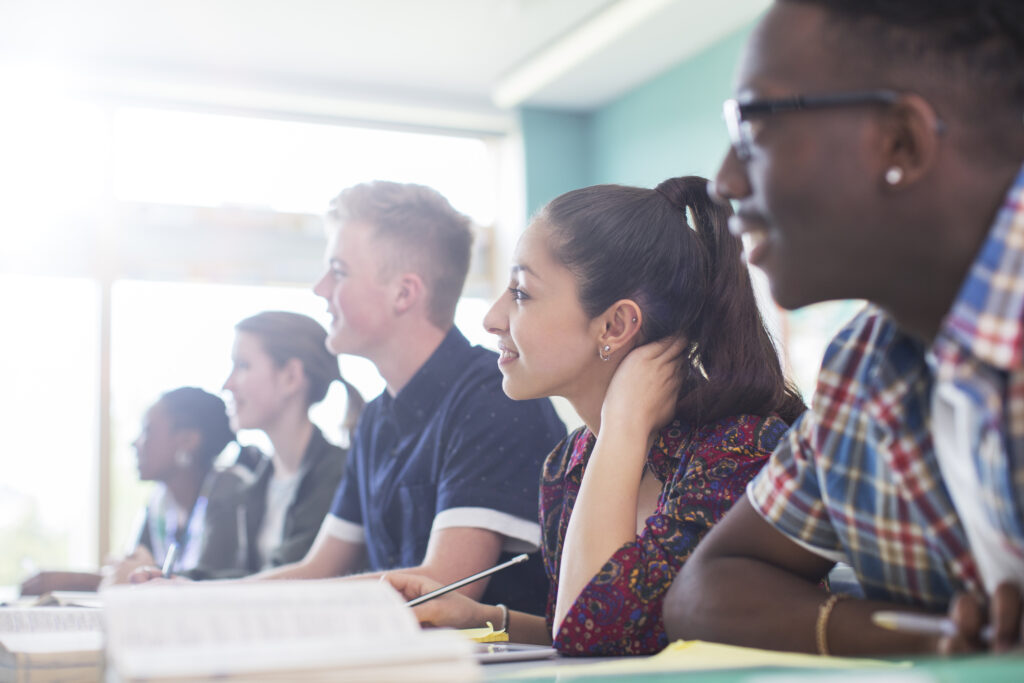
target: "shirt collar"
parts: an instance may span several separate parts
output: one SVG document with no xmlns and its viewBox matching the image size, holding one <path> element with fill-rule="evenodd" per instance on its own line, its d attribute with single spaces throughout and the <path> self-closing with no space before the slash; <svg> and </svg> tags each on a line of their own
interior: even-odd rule
<svg viewBox="0 0 1024 683">
<path fill-rule="evenodd" d="M 468 341 L 454 325 L 448 332 L 438 347 L 393 399 L 385 391 L 384 398 L 384 405 L 392 415 L 400 432 L 407 433 L 419 430 L 436 410 L 439 404 L 439 400 L 451 387 L 454 381 L 466 364 L 466 352 L 471 348 Z"/>
<path fill-rule="evenodd" d="M 941 337 L 948 337 L 986 364 L 1002 370 L 1010 370 L 1024 366 L 1024 248 L 1024 167 L 1015 180 L 998 212 L 988 235 L 972 266 L 942 327 L 936 346 L 941 348 Z"/>
<path fill-rule="evenodd" d="M 576 439 L 566 467 L 567 474 L 585 463 L 587 457 L 592 450 L 596 442 L 596 438 L 589 428 L 584 427 L 579 435 Z"/>
</svg>

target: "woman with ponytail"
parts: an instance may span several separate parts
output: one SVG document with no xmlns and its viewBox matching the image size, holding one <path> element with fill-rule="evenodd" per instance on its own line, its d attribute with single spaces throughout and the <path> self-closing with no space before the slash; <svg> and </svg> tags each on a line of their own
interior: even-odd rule
<svg viewBox="0 0 1024 683">
<path fill-rule="evenodd" d="M 491 308 L 483 324 L 498 337 L 504 391 L 515 400 L 557 395 L 567 398 L 585 423 L 549 455 L 543 469 L 541 499 L 542 549 L 551 587 L 545 617 L 512 612 L 452 593 L 416 607 L 421 622 L 454 626 L 505 625 L 513 642 L 553 643 L 564 655 L 648 654 L 666 645 L 661 603 L 674 578 L 699 541 L 742 494 L 789 425 L 805 408 L 798 395 L 786 383 L 775 348 L 760 316 L 739 240 L 728 232 L 729 209 L 709 200 L 704 178 L 690 177 L 667 180 L 654 190 L 610 185 L 591 187 L 563 194 L 545 207 L 523 234 L 517 247 L 508 290 Z M 389 580 L 410 598 L 437 587 L 426 578 L 395 573 Z"/>
<path fill-rule="evenodd" d="M 325 348 L 326 332 L 320 324 L 306 315 L 282 311 L 264 311 L 238 322 L 232 354 L 233 368 L 223 386 L 230 396 L 229 405 L 233 428 L 263 430 L 272 446 L 270 455 L 257 454 L 252 483 L 242 492 L 230 514 L 235 518 L 235 525 L 217 525 L 218 533 L 209 535 L 203 566 L 185 575 L 194 579 L 239 577 L 302 559 L 312 544 L 330 505 L 343 473 L 347 451 L 328 442 L 309 417 L 310 408 L 324 399 L 332 382 L 340 381 L 347 390 L 347 413 L 342 426 L 351 435 L 364 403 L 358 391 L 341 377 L 337 357 Z"/>
</svg>

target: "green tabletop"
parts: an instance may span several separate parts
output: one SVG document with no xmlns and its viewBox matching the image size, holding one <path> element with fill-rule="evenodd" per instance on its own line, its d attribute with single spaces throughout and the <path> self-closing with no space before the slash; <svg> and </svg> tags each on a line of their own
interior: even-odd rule
<svg viewBox="0 0 1024 683">
<path fill-rule="evenodd" d="M 562 659 L 510 668 L 503 666 L 488 666 L 483 670 L 487 681 L 517 681 L 539 683 L 550 681 L 581 683 L 588 681 L 624 683 L 634 681 L 638 683 L 656 683 L 684 680 L 688 683 L 725 683 L 752 681 L 770 683 L 789 681 L 807 682 L 818 681 L 841 683 L 853 681 L 870 681 L 874 683 L 1024 683 L 1024 653 L 1016 655 L 980 656 L 949 658 L 932 657 L 911 660 L 913 665 L 907 668 L 821 669 L 799 668 L 753 668 L 707 671 L 683 671 L 671 673 L 621 674 L 612 676 L 580 675 L 573 673 L 571 669 L 589 660 L 574 660 Z M 531 669 L 553 666 L 565 669 L 565 675 L 538 678 L 530 675 Z"/>
</svg>

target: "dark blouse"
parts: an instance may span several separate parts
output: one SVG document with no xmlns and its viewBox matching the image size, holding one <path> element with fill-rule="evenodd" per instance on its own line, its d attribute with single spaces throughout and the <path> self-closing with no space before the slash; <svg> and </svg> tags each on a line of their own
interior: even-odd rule
<svg viewBox="0 0 1024 683">
<path fill-rule="evenodd" d="M 677 419 L 663 429 L 648 456 L 648 466 L 664 485 L 655 510 L 636 539 L 617 550 L 580 594 L 567 613 L 553 644 L 563 654 L 600 656 L 654 653 L 667 645 L 662 613 L 663 599 L 680 568 L 707 532 L 744 493 L 746 485 L 763 466 L 788 425 L 778 418 L 744 415 L 728 417 L 693 431 Z M 551 629 L 558 586 L 560 559 L 568 523 L 596 437 L 583 426 L 571 434 L 547 457 L 542 474 L 540 515 L 543 535 L 542 552 L 550 583 L 546 614 Z"/>
</svg>

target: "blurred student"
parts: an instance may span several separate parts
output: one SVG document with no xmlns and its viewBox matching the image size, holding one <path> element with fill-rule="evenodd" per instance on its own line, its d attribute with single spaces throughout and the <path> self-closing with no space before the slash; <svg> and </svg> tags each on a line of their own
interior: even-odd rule
<svg viewBox="0 0 1024 683">
<path fill-rule="evenodd" d="M 1020 647 L 1024 553 L 1024 75 L 1024 3 L 1014 0 L 782 0 L 775 2 L 749 39 L 738 75 L 738 102 L 726 103 L 732 146 L 721 166 L 713 189 L 739 206 L 735 227 L 752 238 L 751 260 L 767 272 L 776 301 L 788 309 L 835 298 L 866 298 L 872 303 L 838 334 L 826 353 L 812 409 L 793 427 L 741 501 L 691 557 L 665 605 L 670 635 L 761 647 L 847 655 Z M 950 612 L 957 632 L 951 637 L 885 631 L 872 623 L 879 609 Z M 837 560 L 851 564 L 867 598 L 859 601 L 821 593 L 817 584 Z M 990 643 L 981 638 L 984 625 L 994 627 Z"/>
<path fill-rule="evenodd" d="M 406 568 L 446 584 L 491 566 L 518 553 L 537 549 L 541 536 L 535 513 L 542 456 L 564 437 L 565 429 L 548 400 L 515 402 L 502 393 L 496 353 L 471 345 L 453 324 L 455 311 L 468 270 L 471 239 L 470 222 L 434 190 L 424 186 L 377 181 L 347 188 L 332 203 L 328 216 L 327 270 L 313 290 L 326 300 L 332 319 L 326 344 L 333 353 L 357 355 L 372 360 L 386 383 L 386 390 L 367 405 L 355 432 L 344 477 L 312 548 L 302 560 L 255 575 L 260 579 L 317 579 Z M 537 558 L 462 589 L 467 595 L 534 611 L 542 610 L 548 583 Z M 151 572 L 133 578 L 139 582 L 155 576 Z"/>
<path fill-rule="evenodd" d="M 202 561 L 204 534 L 213 531 L 217 524 L 229 519 L 224 509 L 245 484 L 234 469 L 222 470 L 213 467 L 215 459 L 236 436 L 230 426 L 224 403 L 220 398 L 195 387 L 183 387 L 165 393 L 146 411 L 139 436 L 133 441 L 140 480 L 158 482 L 146 508 L 132 550 L 126 557 L 113 560 L 99 572 L 43 571 L 26 580 L 21 587 L 22 594 L 33 595 L 58 590 L 92 591 L 104 584 L 122 583 L 138 567 L 162 564 L 172 542 L 180 548 L 172 567 L 178 572 L 192 570 Z"/>
<path fill-rule="evenodd" d="M 483 604 L 453 593 L 416 607 L 420 620 L 434 625 L 507 627 L 512 641 L 551 644 L 569 655 L 652 654 L 667 645 L 661 603 L 677 572 L 709 529 L 741 496 L 791 422 L 805 408 L 797 395 L 786 386 L 777 354 L 760 316 L 738 239 L 727 232 L 728 209 L 708 199 L 705 178 L 670 178 L 653 190 L 605 184 L 570 192 L 552 201 L 523 233 L 516 250 L 508 291 L 490 308 L 483 325 L 499 338 L 504 392 L 518 400 L 557 395 L 567 398 L 585 422 L 549 455 L 544 467 L 540 505 L 545 566 L 552 584 L 543 616 Z M 410 599 L 438 586 L 426 578 L 394 573 L 387 578 Z"/>
<path fill-rule="evenodd" d="M 344 472 L 347 451 L 328 442 L 309 417 L 310 408 L 324 399 L 332 382 L 340 381 L 347 390 L 347 415 L 343 426 L 351 435 L 363 406 L 362 396 L 340 375 L 337 357 L 325 348 L 326 332 L 320 324 L 306 315 L 282 311 L 265 311 L 238 322 L 232 353 L 233 368 L 223 387 L 230 395 L 229 406 L 233 428 L 264 431 L 272 446 L 272 452 L 257 459 L 252 483 L 239 493 L 233 514 L 235 523 L 219 525 L 209 538 L 207 563 L 187 575 L 194 579 L 242 576 L 304 558 L 330 508 L 331 501 Z"/>
</svg>

